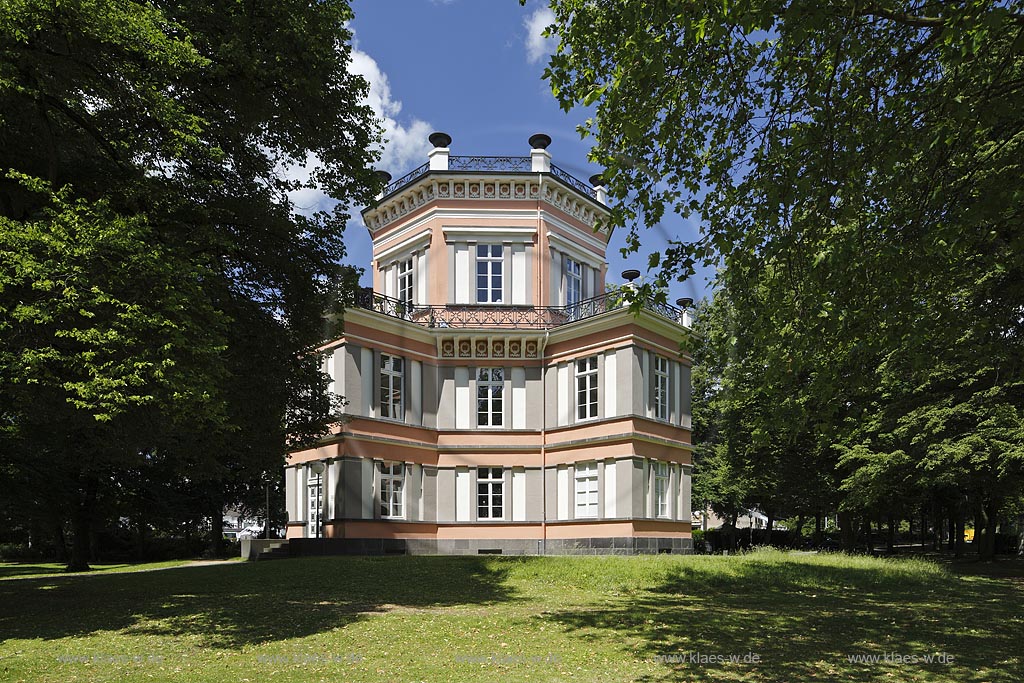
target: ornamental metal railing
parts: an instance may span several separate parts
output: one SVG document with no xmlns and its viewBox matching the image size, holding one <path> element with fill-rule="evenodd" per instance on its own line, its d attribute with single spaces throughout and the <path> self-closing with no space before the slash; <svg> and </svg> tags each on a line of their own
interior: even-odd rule
<svg viewBox="0 0 1024 683">
<path fill-rule="evenodd" d="M 532 157 L 506 156 L 449 156 L 448 161 L 448 171 L 515 172 L 530 172 L 532 168 Z M 386 185 L 381 196 L 387 196 L 430 172 L 430 166 L 427 162 Z M 550 174 L 583 194 L 593 197 L 595 193 L 592 187 L 552 163 Z"/>
<path fill-rule="evenodd" d="M 383 196 L 387 196 L 401 187 L 426 174 L 429 170 L 429 161 L 388 184 L 384 189 Z"/>
<path fill-rule="evenodd" d="M 361 308 L 433 328 L 548 329 L 596 316 L 613 310 L 630 307 L 633 293 L 621 290 L 607 293 L 565 306 L 494 305 L 474 304 L 451 304 L 444 306 L 419 306 L 374 292 L 370 289 L 362 289 L 356 295 L 356 305 Z M 681 322 L 683 310 L 652 298 L 639 302 L 641 308 L 677 322 Z"/>
<path fill-rule="evenodd" d="M 449 156 L 449 170 L 460 171 L 530 172 L 532 167 L 532 161 L 530 157 L 507 156 Z"/>
</svg>

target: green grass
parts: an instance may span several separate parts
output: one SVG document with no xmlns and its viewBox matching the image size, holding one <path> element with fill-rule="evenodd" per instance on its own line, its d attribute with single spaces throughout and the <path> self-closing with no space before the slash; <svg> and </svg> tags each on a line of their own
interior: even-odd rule
<svg viewBox="0 0 1024 683">
<path fill-rule="evenodd" d="M 1024 590 L 1019 566 L 999 577 L 957 575 L 928 561 L 760 552 L 740 557 L 604 557 L 548 558 L 456 557 L 318 558 L 181 568 L 168 571 L 32 578 L 0 582 L 0 681 L 148 681 L 587 681 L 1019 681 L 1023 679 Z M 848 655 L 910 656 L 949 653 L 953 663 L 850 663 Z M 760 663 L 708 663 L 706 657 L 757 654 Z M 661 656 L 681 655 L 705 657 L 705 663 L 667 663 Z"/>
<path fill-rule="evenodd" d="M 64 563 L 44 563 L 40 562 L 32 563 L 0 562 L 0 580 L 29 577 L 40 577 L 66 575 Z M 130 572 L 181 566 L 190 562 L 190 560 L 173 560 L 161 562 L 145 563 L 99 564 L 91 566 L 93 572 L 114 573 Z"/>
</svg>

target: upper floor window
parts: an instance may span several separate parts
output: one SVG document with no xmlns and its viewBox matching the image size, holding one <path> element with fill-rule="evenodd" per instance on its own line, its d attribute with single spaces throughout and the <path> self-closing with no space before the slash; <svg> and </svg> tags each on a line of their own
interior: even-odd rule
<svg viewBox="0 0 1024 683">
<path fill-rule="evenodd" d="M 499 467 L 480 467 L 477 472 L 478 500 L 478 519 L 503 519 L 503 470 Z"/>
<path fill-rule="evenodd" d="M 477 245 L 477 303 L 503 303 L 503 247 L 500 243 L 496 245 Z"/>
<path fill-rule="evenodd" d="M 380 416 L 400 420 L 404 419 L 403 385 L 404 371 L 404 358 L 385 354 L 381 354 L 380 375 Z"/>
<path fill-rule="evenodd" d="M 398 263 L 397 286 L 397 297 L 400 302 L 406 306 L 411 306 L 413 302 L 413 262 L 411 258 L 402 261 Z"/>
<path fill-rule="evenodd" d="M 654 356 L 654 371 L 653 378 L 654 400 L 654 415 L 656 419 L 663 420 L 669 420 L 669 359 L 659 356 Z"/>
<path fill-rule="evenodd" d="M 405 468 L 403 463 L 397 462 L 382 462 L 378 464 L 380 476 L 380 517 L 385 518 L 402 518 L 404 514 L 404 482 Z"/>
<path fill-rule="evenodd" d="M 598 517 L 598 471 L 596 462 L 589 463 L 577 463 L 575 469 L 575 518 Z"/>
<path fill-rule="evenodd" d="M 564 256 L 563 261 L 563 270 L 566 286 L 566 305 L 571 306 L 580 302 L 582 298 L 582 266 L 580 262 L 574 260 L 568 256 Z"/>
<path fill-rule="evenodd" d="M 669 517 L 669 467 L 667 463 L 661 462 L 654 462 L 655 489 L 655 516 L 660 517 Z"/>
<path fill-rule="evenodd" d="M 588 358 L 576 360 L 577 402 L 577 419 L 582 420 L 598 417 L 598 360 L 596 355 Z"/>
<path fill-rule="evenodd" d="M 477 377 L 478 426 L 485 426 L 489 427 L 502 426 L 503 422 L 503 404 L 504 372 L 503 368 L 479 368 Z"/>
</svg>

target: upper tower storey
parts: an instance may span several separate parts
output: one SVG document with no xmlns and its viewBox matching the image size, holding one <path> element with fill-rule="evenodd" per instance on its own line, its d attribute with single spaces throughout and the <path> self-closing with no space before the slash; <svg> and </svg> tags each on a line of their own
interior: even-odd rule
<svg viewBox="0 0 1024 683">
<path fill-rule="evenodd" d="M 573 306 L 604 293 L 607 265 L 604 257 L 608 240 L 606 195 L 598 176 L 591 177 L 592 188 L 551 163 L 550 136 L 539 134 L 530 137 L 530 156 L 456 156 L 450 154 L 451 136 L 435 132 L 429 139 L 433 146 L 426 163 L 387 185 L 375 203 L 361 213 L 373 240 L 373 281 L 375 294 L 384 296 L 410 315 L 443 307 L 450 311 L 491 311 L 505 316 L 518 310 Z"/>
</svg>

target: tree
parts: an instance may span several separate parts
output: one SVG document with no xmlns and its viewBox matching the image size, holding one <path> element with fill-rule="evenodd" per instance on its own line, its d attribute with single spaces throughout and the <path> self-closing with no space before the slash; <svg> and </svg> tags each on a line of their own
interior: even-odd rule
<svg viewBox="0 0 1024 683">
<path fill-rule="evenodd" d="M 926 472 L 965 472 L 988 487 L 993 512 L 1021 482 L 1021 414 L 1014 408 L 1024 367 L 1024 230 L 1022 225 L 1024 108 L 1024 15 L 1017 3 L 973 1 L 961 3 L 834 3 L 761 1 L 684 3 L 554 0 L 552 32 L 562 41 L 545 74 L 563 108 L 594 104 L 596 113 L 579 130 L 594 139 L 591 160 L 605 167 L 605 185 L 617 204 L 610 220 L 629 229 L 631 248 L 640 249 L 639 226 L 656 224 L 667 210 L 701 220 L 701 236 L 650 256 L 663 281 L 691 276 L 699 263 L 723 266 L 734 307 L 772 323 L 743 330 L 765 359 L 804 381 L 796 395 L 807 404 L 835 409 L 810 423 L 811 436 L 844 448 L 902 457 L 900 446 L 886 452 L 864 423 L 914 433 L 915 478 L 923 483 Z M 854 476 L 857 460 L 847 460 L 841 476 Z"/>
<path fill-rule="evenodd" d="M 19 271 L 0 293 L 2 310 L 24 313 L 3 328 L 3 384 L 22 376 L 18 394 L 4 394 L 5 458 L 14 459 L 13 444 L 47 454 L 58 473 L 84 467 L 81 478 L 69 477 L 68 493 L 78 514 L 71 565 L 84 568 L 94 505 L 125 465 L 135 466 L 157 447 L 174 457 L 193 485 L 213 495 L 236 496 L 228 484 L 280 469 L 288 432 L 308 439 L 331 420 L 330 406 L 319 394 L 325 383 L 312 350 L 321 339 L 322 315 L 342 279 L 343 233 L 348 205 L 368 202 L 378 188 L 370 167 L 381 129 L 363 100 L 368 85 L 348 71 L 351 10 L 344 0 L 261 2 L 55 3 L 29 0 L 0 8 L 0 214 L 4 231 L 3 258 L 9 263 L 43 262 L 46 268 Z M 288 193 L 304 188 L 318 189 L 341 201 L 333 210 L 300 215 Z M 32 419 L 36 402 L 60 412 L 48 440 L 40 440 Z M 68 225 L 80 223 L 115 246 L 108 252 L 77 240 Z M 83 297 L 101 310 L 79 336 L 74 297 Z M 82 374 L 70 382 L 33 359 L 68 362 Z M 49 281 L 69 302 L 44 301 L 34 280 Z M 290 179 L 297 167 L 311 167 L 308 182 Z M 26 311 L 24 293 L 36 294 L 37 310 Z M 27 227 L 39 234 L 31 245 L 18 237 Z"/>
</svg>

